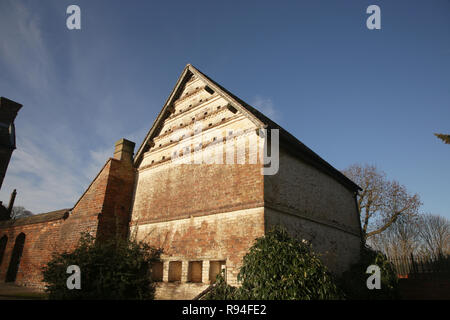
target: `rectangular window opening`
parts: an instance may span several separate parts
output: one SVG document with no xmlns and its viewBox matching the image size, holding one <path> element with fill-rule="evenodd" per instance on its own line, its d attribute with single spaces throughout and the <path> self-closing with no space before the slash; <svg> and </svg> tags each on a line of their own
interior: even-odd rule
<svg viewBox="0 0 450 320">
<path fill-rule="evenodd" d="M 210 261 L 209 277 L 210 283 L 215 283 L 217 275 L 223 270 L 224 272 L 224 277 L 226 276 L 225 271 L 226 261 Z"/>
<path fill-rule="evenodd" d="M 202 281 L 202 261 L 190 261 L 188 267 L 188 282 L 199 283 L 203 282 Z"/>
<path fill-rule="evenodd" d="M 171 282 L 181 281 L 182 266 L 182 262 L 180 261 L 170 261 L 169 264 L 169 268 L 168 281 Z"/>
<path fill-rule="evenodd" d="M 159 262 L 161 261 L 157 262 L 154 262 L 152 266 L 152 280 L 156 282 L 162 282 L 163 280 L 163 262 Z"/>
</svg>

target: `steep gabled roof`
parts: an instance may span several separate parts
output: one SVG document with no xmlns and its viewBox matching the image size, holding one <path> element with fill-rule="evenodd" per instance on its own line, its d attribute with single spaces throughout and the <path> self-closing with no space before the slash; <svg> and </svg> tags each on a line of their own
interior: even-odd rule
<svg viewBox="0 0 450 320">
<path fill-rule="evenodd" d="M 287 151 L 332 177 L 354 192 L 362 189 L 338 170 L 336 169 L 314 152 L 283 128 L 265 115 L 236 96 L 197 69 L 189 63 L 184 69 L 169 97 L 138 150 L 134 159 L 135 166 L 139 163 L 149 143 L 158 132 L 158 128 L 164 120 L 164 118 L 173 102 L 178 98 L 185 84 L 190 77 L 194 75 L 204 81 L 207 85 L 230 103 L 235 108 L 247 117 L 259 128 L 278 129 L 280 133 L 280 143 L 282 147 L 284 146 Z"/>
<path fill-rule="evenodd" d="M 151 128 L 137 152 L 134 159 L 134 163 L 136 164 L 140 161 L 145 149 L 149 142 L 157 133 L 158 126 L 164 121 L 164 118 L 173 102 L 179 97 L 184 85 L 191 76 L 194 75 L 199 78 L 221 96 L 227 100 L 239 111 L 246 116 L 259 127 L 264 127 L 264 124 L 255 116 L 250 112 L 239 102 L 240 100 L 219 85 L 194 67 L 192 65 L 188 64 L 184 69 L 169 97 L 158 115 Z"/>
</svg>

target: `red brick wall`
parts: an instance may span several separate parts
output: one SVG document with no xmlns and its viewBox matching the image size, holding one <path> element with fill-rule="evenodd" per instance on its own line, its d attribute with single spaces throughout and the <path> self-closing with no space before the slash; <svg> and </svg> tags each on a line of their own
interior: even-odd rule
<svg viewBox="0 0 450 320">
<path fill-rule="evenodd" d="M 21 233 L 25 233 L 25 243 L 16 279 L 16 284 L 35 287 L 43 287 L 42 281 L 41 268 L 50 260 L 52 252 L 59 251 L 70 250 L 77 243 L 81 231 L 95 231 L 97 223 L 97 218 L 93 216 L 82 219 L 76 218 L 61 219 L 47 222 L 19 226 L 15 226 L 5 229 L 0 229 L 0 238 L 4 235 L 8 236 L 8 241 L 2 262 L 0 266 L 0 282 L 4 282 L 10 261 L 16 238 Z"/>
<path fill-rule="evenodd" d="M 102 208 L 100 212 L 97 233 L 98 240 L 109 239 L 116 236 L 123 239 L 128 235 L 131 206 L 134 185 L 135 171 L 131 164 L 126 161 L 120 161 L 115 159 L 111 159 L 109 170 L 107 177 L 107 183 L 106 187 L 95 188 L 100 191 L 93 191 L 102 193 Z"/>
<path fill-rule="evenodd" d="M 226 261 L 227 280 L 230 285 L 237 285 L 237 275 L 242 265 L 242 259 L 257 238 L 264 235 L 264 207 L 256 208 L 179 220 L 141 225 L 137 234 L 137 239 L 145 241 L 151 245 L 164 249 L 162 258 L 166 265 L 168 261 L 182 261 L 184 267 L 182 272 L 181 283 L 174 285 L 166 280 L 158 286 L 156 294 L 158 299 L 191 299 L 201 292 L 209 282 L 209 261 Z M 185 283 L 189 280 L 187 274 L 189 261 L 204 261 L 203 279 L 201 284 Z"/>
<path fill-rule="evenodd" d="M 233 165 L 219 164 L 187 164 L 185 165 L 176 165 L 161 169 L 151 169 L 147 171 L 141 171 L 139 174 L 133 210 L 133 221 L 137 221 L 139 224 L 177 219 L 231 211 L 263 206 L 264 200 L 264 179 L 260 172 L 261 164 L 237 164 Z"/>
<path fill-rule="evenodd" d="M 128 230 L 128 220 L 131 202 L 131 196 L 134 183 L 134 170 L 129 162 L 110 159 L 77 203 L 68 218 L 32 224 L 12 226 L 5 228 L 0 226 L 0 239 L 4 234 L 9 238 L 0 268 L 0 282 L 4 282 L 10 261 L 16 237 L 22 232 L 26 235 L 25 244 L 16 280 L 17 284 L 36 287 L 43 287 L 41 269 L 50 260 L 52 252 L 72 249 L 77 243 L 82 232 L 89 232 L 100 239 L 117 236 L 125 237 Z"/>
<path fill-rule="evenodd" d="M 188 281 L 187 273 L 189 261 L 203 261 L 208 265 L 210 261 L 226 261 L 227 279 L 231 284 L 236 284 L 236 278 L 241 266 L 242 259 L 257 237 L 264 236 L 264 177 L 261 173 L 261 164 L 196 164 L 176 165 L 154 168 L 139 172 L 132 214 L 133 226 L 140 226 L 132 234 L 137 236 L 137 240 L 144 240 L 153 246 L 160 247 L 164 250 L 162 260 L 167 261 L 182 261 L 184 267 L 181 285 L 177 286 L 164 282 L 158 288 L 157 295 L 159 299 L 191 298 L 198 294 L 209 283 L 208 270 L 201 286 L 183 282 Z"/>
<path fill-rule="evenodd" d="M 259 208 L 209 216 L 148 225 L 148 229 L 140 227 L 141 236 L 150 244 L 164 249 L 164 256 L 184 257 L 184 259 L 193 260 L 205 257 L 211 258 L 211 260 L 221 260 L 225 258 L 234 265 L 240 264 L 244 253 L 250 248 L 256 237 L 261 237 L 264 233 L 264 212 L 263 208 Z"/>
</svg>

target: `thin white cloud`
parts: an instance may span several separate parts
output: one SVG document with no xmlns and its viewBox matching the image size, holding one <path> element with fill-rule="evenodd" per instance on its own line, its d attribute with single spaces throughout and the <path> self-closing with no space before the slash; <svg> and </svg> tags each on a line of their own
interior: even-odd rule
<svg viewBox="0 0 450 320">
<path fill-rule="evenodd" d="M 18 92 L 20 101 L 37 102 L 43 113 L 48 114 L 47 125 L 30 118 L 20 118 L 32 105 L 25 105 L 18 115 L 17 132 L 17 148 L 14 152 L 0 192 L 0 200 L 6 203 L 13 188 L 16 188 L 18 193 L 15 204 L 23 206 L 34 213 L 44 212 L 72 206 L 98 172 L 109 157 L 113 155 L 113 140 L 110 145 L 101 142 L 91 143 L 86 149 L 82 140 L 84 132 L 79 130 L 88 129 L 72 123 L 70 117 L 60 118 L 52 117 L 51 108 L 42 108 L 49 106 L 66 106 L 64 92 L 59 92 L 56 70 L 47 45 L 42 36 L 40 17 L 22 3 L 17 1 L 3 1 L 0 5 L 0 62 L 11 77 L 8 81 L 21 88 Z M 97 141 L 108 141 L 114 134 L 113 128 L 117 128 L 112 121 L 106 121 L 101 136 L 91 137 Z M 103 109 L 114 101 L 113 97 L 106 97 Z M 82 81 L 71 83 L 73 91 L 78 89 L 74 84 L 84 85 Z M 6 79 L 1 79 L 0 88 L 8 87 L 5 83 Z M 0 92 L 8 96 L 10 92 Z"/>
<path fill-rule="evenodd" d="M 18 194 L 16 200 L 16 205 L 21 205 L 35 213 L 44 212 L 67 207 L 71 207 L 71 203 L 80 192 L 85 182 L 81 174 L 74 174 L 76 169 L 73 165 L 73 161 L 69 161 L 66 155 L 62 154 L 58 157 L 53 157 L 48 153 L 44 151 L 38 139 L 29 137 L 18 139 L 19 148 L 14 151 L 1 192 L 2 199 L 6 198 L 5 193 L 11 192 L 11 190 L 6 190 L 6 186 L 14 186 L 17 190 Z M 50 146 L 51 149 L 58 148 L 57 142 L 54 146 Z"/>
<path fill-rule="evenodd" d="M 148 129 L 147 127 L 136 129 L 121 116 L 117 108 L 126 108 L 129 103 L 149 103 L 131 87 L 123 87 L 123 84 L 115 81 L 114 73 L 103 72 L 104 65 L 98 62 L 111 51 L 107 44 L 96 44 L 96 48 L 85 53 L 77 44 L 69 50 L 56 53 L 68 55 L 69 59 L 64 66 L 65 81 L 61 81 L 58 66 L 52 56 L 55 52 L 51 50 L 54 39 L 46 38 L 41 28 L 44 22 L 39 15 L 39 11 L 26 7 L 34 2 L 0 1 L 0 66 L 7 77 L 0 78 L 0 93 L 24 104 L 16 120 L 17 148 L 14 152 L 0 191 L 0 199 L 5 203 L 9 201 L 10 194 L 15 187 L 18 193 L 15 204 L 23 206 L 34 213 L 38 213 L 72 207 L 108 159 L 113 156 L 114 142 L 123 137 L 135 142 L 138 148 Z M 82 55 L 74 55 L 72 51 Z"/>
<path fill-rule="evenodd" d="M 25 134 L 25 138 L 18 138 L 17 142 L 20 147 L 14 151 L 0 194 L 0 198 L 6 203 L 12 190 L 6 188 L 13 185 L 18 193 L 15 204 L 23 206 L 34 213 L 38 213 L 72 207 L 108 159 L 113 156 L 113 146 L 102 146 L 94 150 L 88 150 L 89 158 L 84 160 L 79 157 L 69 148 L 61 147 L 61 142 L 57 140 L 50 140 L 40 141 L 36 135 Z M 45 150 L 42 146 L 43 143 L 47 144 Z M 51 145 L 48 145 L 49 141 L 53 141 Z"/>
<path fill-rule="evenodd" d="M 40 134 L 33 128 L 25 128 L 17 138 L 17 148 L 14 152 L 0 193 L 0 198 L 6 205 L 13 187 L 18 191 L 15 204 L 22 206 L 34 213 L 41 213 L 59 209 L 72 207 L 98 173 L 109 158 L 113 156 L 114 148 L 114 141 L 86 151 L 87 158 L 81 157 L 78 149 L 68 143 L 63 139 L 59 138 L 57 134 L 52 138 L 41 139 Z M 136 150 L 146 133 L 146 128 L 142 128 L 123 136 L 137 144 Z"/>
<path fill-rule="evenodd" d="M 11 75 L 17 81 L 25 86 L 39 91 L 45 94 L 49 87 L 49 76 L 52 72 L 53 68 L 49 54 L 44 43 L 40 29 L 40 19 L 19 1 L 4 1 L 0 10 L 0 56 L 2 60 L 2 64 L 9 69 Z"/>
<path fill-rule="evenodd" d="M 272 119 L 273 120 L 279 120 L 280 115 L 276 108 L 275 107 L 273 102 L 272 99 L 259 96 L 257 96 L 253 99 L 251 104 L 268 117 Z"/>
</svg>

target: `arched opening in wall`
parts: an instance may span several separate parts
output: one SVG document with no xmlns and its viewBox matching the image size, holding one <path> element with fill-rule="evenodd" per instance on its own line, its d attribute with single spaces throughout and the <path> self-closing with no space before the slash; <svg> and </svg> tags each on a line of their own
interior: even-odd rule
<svg viewBox="0 0 450 320">
<path fill-rule="evenodd" d="M 15 282 L 19 268 L 20 263 L 23 251 L 25 240 L 25 235 L 24 233 L 20 233 L 16 238 L 11 258 L 6 277 L 6 282 Z"/>
<path fill-rule="evenodd" d="M 5 234 L 0 240 L 0 266 L 1 266 L 3 259 L 6 248 L 8 238 Z"/>
</svg>

